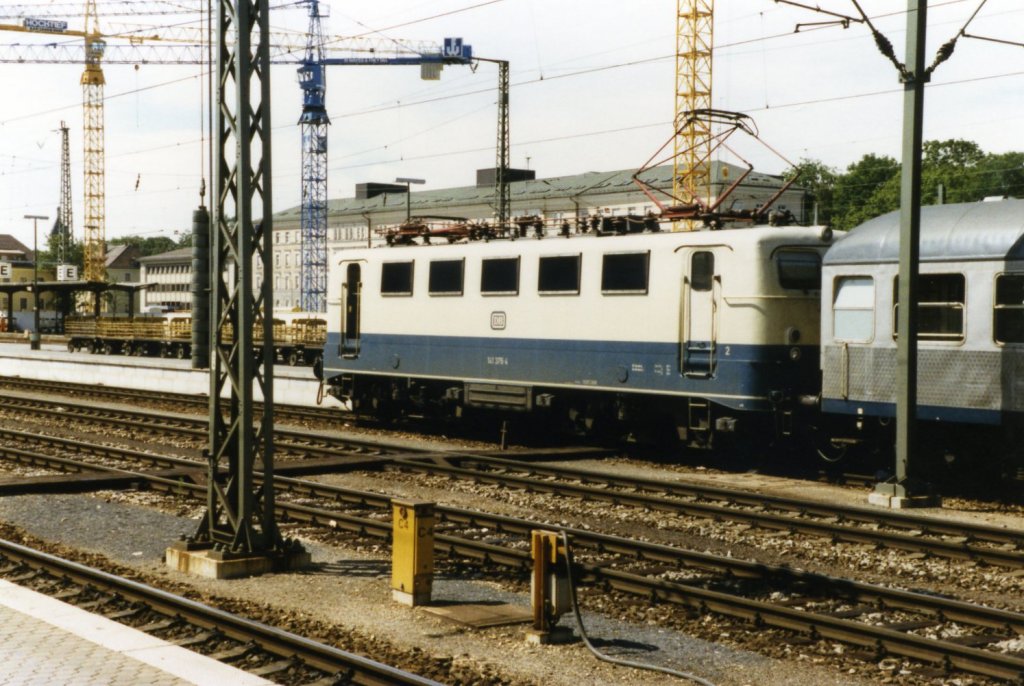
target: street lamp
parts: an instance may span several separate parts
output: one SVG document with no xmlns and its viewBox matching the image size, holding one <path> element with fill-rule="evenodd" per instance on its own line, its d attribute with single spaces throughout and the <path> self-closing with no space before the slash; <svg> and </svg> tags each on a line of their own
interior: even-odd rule
<svg viewBox="0 0 1024 686">
<path fill-rule="evenodd" d="M 406 222 L 409 222 L 411 218 L 411 191 L 410 184 L 424 184 L 426 180 L 414 178 L 400 177 L 395 180 L 398 183 L 405 183 L 407 187 L 407 213 Z"/>
<path fill-rule="evenodd" d="M 33 220 L 34 229 L 33 258 L 33 285 L 34 307 L 34 329 L 30 336 L 30 350 L 40 350 L 40 324 L 39 301 L 38 278 L 38 220 L 48 220 L 48 216 L 34 215 L 25 215 L 24 218 Z"/>
</svg>

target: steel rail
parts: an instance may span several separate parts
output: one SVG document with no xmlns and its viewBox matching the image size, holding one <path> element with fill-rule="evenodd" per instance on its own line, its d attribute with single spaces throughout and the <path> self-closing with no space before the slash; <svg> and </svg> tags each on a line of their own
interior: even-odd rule
<svg viewBox="0 0 1024 686">
<path fill-rule="evenodd" d="M 544 528 L 565 531 L 574 541 L 603 552 L 638 560 L 699 569 L 738 578 L 754 579 L 804 588 L 850 601 L 875 603 L 881 607 L 927 613 L 938 621 L 954 621 L 1018 635 L 1024 632 L 1024 614 L 936 596 L 873 585 L 789 568 L 729 558 L 548 523 L 442 506 L 434 511 L 442 521 L 473 527 L 486 527 L 500 533 L 527 536 L 533 529 Z M 650 598 L 723 612 L 729 615 L 834 638 L 860 645 L 882 646 L 894 654 L 931 661 L 945 661 L 958 668 L 1002 678 L 1024 675 L 1024 660 L 943 641 L 904 634 L 888 629 L 744 598 L 595 565 L 579 565 L 588 577 L 620 590 Z M 391 538 L 390 520 L 368 518 L 306 505 L 278 501 L 276 511 L 281 517 L 382 539 Z M 507 566 L 527 568 L 531 565 L 529 552 L 441 533 L 435 536 L 435 548 L 440 552 Z M 306 494 L 331 494 L 345 502 L 378 508 L 389 513 L 390 496 L 281 478 L 274 480 L 283 486 L 304 485 Z M 204 497 L 206 487 L 171 479 L 99 466 L 99 470 L 135 476 L 160 491 Z"/>
<path fill-rule="evenodd" d="M 583 485 L 559 483 L 531 478 L 445 466 L 430 462 L 402 459 L 391 461 L 390 468 L 408 468 L 423 472 L 452 476 L 483 483 L 515 487 L 531 492 L 540 492 L 652 509 L 682 515 L 741 522 L 764 528 L 828 538 L 835 541 L 876 545 L 911 551 L 918 551 L 946 558 L 972 560 L 1013 568 L 1024 568 L 1024 551 L 974 546 L 969 541 L 974 537 L 1020 545 L 1024 540 L 1024 533 L 968 524 L 960 528 L 957 523 L 936 522 L 937 533 L 956 533 L 965 540 L 958 542 L 845 526 L 844 520 L 888 526 L 890 513 L 877 513 L 866 509 L 779 498 L 789 506 L 781 508 L 806 514 L 838 517 L 838 522 L 817 521 L 763 512 L 742 510 L 716 505 L 636 493 L 630 493 Z M 719 499 L 757 507 L 762 497 L 755 493 L 713 488 Z M 699 495 L 703 489 L 698 485 L 682 485 L 677 490 L 667 483 L 662 490 L 674 491 L 673 495 Z M 924 533 L 929 533 L 930 519 L 914 518 Z M 560 470 L 542 468 L 538 472 L 559 475 Z M 772 496 L 764 496 L 764 507 L 773 507 Z M 613 478 L 609 480 L 621 487 L 627 480 Z M 519 464 L 517 469 L 525 471 L 533 468 Z M 589 472 L 598 480 L 601 473 Z M 901 522 L 904 527 L 909 518 L 902 518 Z M 483 462 L 484 458 L 466 458 Z M 515 464 L 508 460 L 500 460 L 504 463 Z"/>
<path fill-rule="evenodd" d="M 267 652 L 286 658 L 295 658 L 308 665 L 331 674 L 342 674 L 350 680 L 345 682 L 369 686 L 384 686 L 394 684 L 405 684 L 421 686 L 440 686 L 438 682 L 309 639 L 293 633 L 211 607 L 138 582 L 95 569 L 8 541 L 0 539 L 0 554 L 81 584 L 109 590 L 123 597 L 143 603 L 164 615 L 183 618 L 188 623 L 218 632 L 241 643 L 252 642 Z"/>
<path fill-rule="evenodd" d="M 865 523 L 880 523 L 886 526 L 915 530 L 942 535 L 965 536 L 975 540 L 1024 546 L 1024 530 L 1012 530 L 966 522 L 958 522 L 900 512 L 882 512 L 869 508 L 770 495 L 679 480 L 669 481 L 622 476 L 601 471 L 523 463 L 504 458 L 470 455 L 463 457 L 455 454 L 449 461 L 483 465 L 538 475 L 577 480 L 581 483 L 631 489 L 680 497 L 691 497 L 722 501 L 754 507 L 762 507 Z M 598 496 L 590 489 L 581 495 Z"/>
<path fill-rule="evenodd" d="M 952 559 L 971 560 L 1013 569 L 1024 568 L 1023 532 L 976 524 L 947 521 L 901 513 L 757 494 L 752 492 L 688 483 L 621 477 L 588 470 L 522 464 L 512 460 L 453 452 L 445 460 L 499 466 L 507 470 L 526 471 L 556 477 L 577 479 L 581 484 L 568 484 L 444 465 L 418 459 L 395 459 L 393 464 L 430 473 L 443 474 L 476 481 L 658 510 L 711 519 L 737 521 L 764 528 L 827 538 L 836 541 L 882 546 Z M 685 501 L 642 493 L 626 493 L 586 485 L 587 482 L 600 482 L 605 477 L 611 486 L 647 491 L 667 492 L 676 497 L 700 497 L 760 508 L 773 507 L 803 515 L 834 517 L 836 521 L 819 521 L 699 502 Z M 326 447 L 308 445 L 309 434 L 305 432 L 276 430 L 280 448 L 295 450 L 308 455 L 336 456 L 341 446 L 330 446 L 330 436 L 317 437 Z M 49 408 L 47 401 L 17 398 L 12 400 L 15 406 L 28 406 L 66 420 L 70 414 L 67 410 Z M 191 426 L 182 430 L 191 436 L 205 438 L 206 420 L 176 417 L 172 421 Z M 104 413 L 136 417 L 145 427 L 164 418 L 160 415 L 137 411 L 95 410 Z M 348 450 L 373 452 L 379 449 L 378 442 L 341 439 L 340 443 Z M 849 522 L 917 529 L 922 535 L 904 534 L 851 526 Z M 1015 550 L 976 545 L 977 541 L 1016 545 Z M 957 536 L 958 542 L 929 537 L 924 534 Z M 97 415 L 89 407 L 82 419 L 92 419 Z M 108 419 L 120 426 L 129 419 Z M 9 399 L 0 397 L 0 406 Z M 407 454 L 421 451 L 404 449 Z"/>
<path fill-rule="evenodd" d="M 208 409 L 209 401 L 207 395 L 199 395 L 169 392 L 161 392 L 156 397 L 151 390 L 133 389 L 32 379 L 4 376 L 0 376 L 0 387 L 10 387 L 36 391 L 43 391 L 66 397 L 68 393 L 81 393 L 93 397 L 100 397 L 115 401 L 128 399 L 152 402 L 164 402 L 178 404 L 204 412 Z M 275 402 L 275 415 L 286 418 L 304 420 L 337 421 L 341 412 L 340 408 L 307 407 L 299 405 L 290 405 Z M 260 411 L 261 403 L 256 403 L 256 412 Z"/>
</svg>

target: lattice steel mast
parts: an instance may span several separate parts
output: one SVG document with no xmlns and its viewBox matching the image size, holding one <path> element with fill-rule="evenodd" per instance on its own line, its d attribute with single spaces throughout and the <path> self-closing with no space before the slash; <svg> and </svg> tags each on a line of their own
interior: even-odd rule
<svg viewBox="0 0 1024 686">
<path fill-rule="evenodd" d="M 208 481 L 207 508 L 194 541 L 214 548 L 211 554 L 222 559 L 263 555 L 279 559 L 287 548 L 274 518 L 273 463 L 273 346 L 271 306 L 273 276 L 272 243 L 270 80 L 268 0 L 218 0 L 217 5 L 216 110 L 214 128 L 214 158 L 211 303 Z M 263 396 L 262 413 L 258 418 L 253 414 L 257 391 Z M 255 482 L 255 463 L 261 462 L 262 482 Z M 263 279 L 255 288 L 254 276 L 262 268 Z M 260 354 L 253 355 L 253 344 L 261 339 Z"/>
<path fill-rule="evenodd" d="M 674 157 L 673 198 L 702 198 L 710 205 L 711 159 L 712 136 L 710 116 L 691 116 L 691 113 L 710 112 L 712 87 L 713 0 L 677 0 L 677 30 Z M 693 229 L 693 221 L 685 221 L 685 228 Z"/>
<path fill-rule="evenodd" d="M 101 65 L 102 56 L 106 45 L 99 31 L 95 0 L 86 0 L 85 11 L 85 69 L 82 75 L 84 123 L 83 129 L 84 145 L 84 278 L 88 281 L 104 281 L 106 276 L 105 263 L 105 163 L 104 140 L 104 106 L 103 95 L 105 80 Z"/>
<path fill-rule="evenodd" d="M 61 137 L 61 182 L 60 201 L 57 216 L 58 237 L 57 248 L 57 262 L 61 265 L 66 264 L 68 244 L 73 234 L 73 220 L 71 178 L 69 134 L 69 129 L 63 120 L 59 130 Z"/>
<path fill-rule="evenodd" d="M 326 72 L 323 62 L 323 38 L 319 0 L 306 0 L 309 8 L 309 29 L 304 61 L 298 71 L 300 87 L 303 91 L 303 109 L 299 121 L 302 139 L 302 169 L 300 306 L 306 312 L 326 312 L 327 268 L 327 201 L 328 127 L 330 121 L 325 108 Z"/>
</svg>

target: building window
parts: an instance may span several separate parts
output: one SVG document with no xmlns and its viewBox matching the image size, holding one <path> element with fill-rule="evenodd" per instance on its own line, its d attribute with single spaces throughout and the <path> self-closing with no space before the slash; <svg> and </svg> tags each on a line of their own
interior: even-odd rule
<svg viewBox="0 0 1024 686">
<path fill-rule="evenodd" d="M 858 276 L 841 277 L 836 280 L 833 304 L 833 335 L 835 340 L 845 342 L 870 342 L 873 336 L 875 290 L 872 277 Z"/>
<path fill-rule="evenodd" d="M 646 294 L 648 289 L 649 251 L 640 253 L 615 253 L 603 255 L 601 285 L 602 293 L 609 294 Z"/>
<path fill-rule="evenodd" d="M 694 291 L 704 292 L 712 289 L 715 268 L 714 263 L 714 253 L 707 251 L 700 251 L 693 254 L 691 258 L 691 286 Z"/>
<path fill-rule="evenodd" d="M 961 274 L 921 274 L 919 278 L 918 291 L 918 334 L 921 339 L 944 341 L 962 341 L 964 337 L 965 277 Z M 893 292 L 894 338 L 898 333 L 898 308 L 899 286 L 898 276 L 894 278 Z"/>
<path fill-rule="evenodd" d="M 461 295 L 463 291 L 464 259 L 444 260 L 432 261 L 429 266 L 428 291 L 431 295 Z"/>
<path fill-rule="evenodd" d="M 543 294 L 580 294 L 580 275 L 581 255 L 576 255 L 563 256 L 541 257 L 539 263 L 538 291 Z"/>
<path fill-rule="evenodd" d="M 382 264 L 381 279 L 381 295 L 411 296 L 413 292 L 413 273 L 414 261 L 406 262 L 386 262 Z"/>
<path fill-rule="evenodd" d="M 776 261 L 780 285 L 785 289 L 804 290 L 819 290 L 821 282 L 821 256 L 816 252 L 801 250 L 781 249 L 776 254 Z"/>
<path fill-rule="evenodd" d="M 482 261 L 480 293 L 491 295 L 517 295 L 519 290 L 519 270 L 520 258 L 506 258 L 486 259 Z"/>
<path fill-rule="evenodd" d="M 996 291 L 994 317 L 994 337 L 997 342 L 1004 343 L 1024 343 L 1024 274 L 1002 274 L 997 276 L 995 285 Z"/>
</svg>

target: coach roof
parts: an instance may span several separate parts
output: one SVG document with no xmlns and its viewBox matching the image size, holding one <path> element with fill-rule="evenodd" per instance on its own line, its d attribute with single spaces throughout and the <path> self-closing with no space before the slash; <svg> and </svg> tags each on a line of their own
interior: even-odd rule
<svg viewBox="0 0 1024 686">
<path fill-rule="evenodd" d="M 1002 200 L 921 207 L 920 260 L 932 262 L 964 260 L 1024 260 L 1024 200 L 1006 199 Z M 870 220 L 853 229 L 830 249 L 824 259 L 824 264 L 861 264 L 899 261 L 900 213 L 895 211 Z"/>
</svg>

